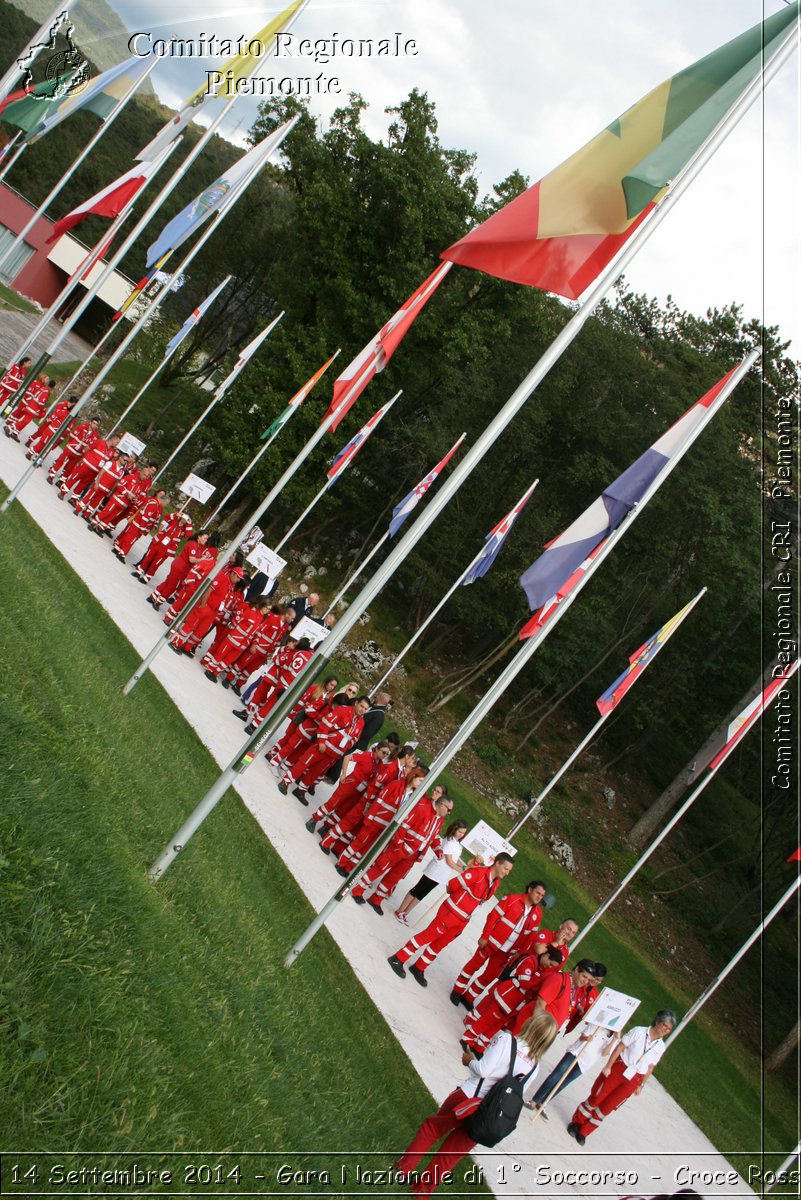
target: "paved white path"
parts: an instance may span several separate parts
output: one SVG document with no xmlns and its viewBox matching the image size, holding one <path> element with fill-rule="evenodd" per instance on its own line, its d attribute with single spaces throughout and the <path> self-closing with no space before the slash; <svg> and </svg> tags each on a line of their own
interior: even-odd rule
<svg viewBox="0 0 801 1200">
<path fill-rule="evenodd" d="M 498 1195 L 589 1198 L 655 1194 L 688 1185 L 690 1171 L 718 1173 L 722 1182 L 697 1186 L 703 1197 L 755 1195 L 655 1078 L 606 1123 L 581 1150 L 565 1131 L 566 1122 L 588 1090 L 593 1073 L 574 1084 L 552 1103 L 548 1123 L 524 1113 L 517 1131 L 503 1143 L 503 1153 L 476 1154 L 487 1182 Z M 410 976 L 399 981 L 385 961 L 409 936 L 389 913 L 383 919 L 348 900 L 342 903 L 327 927 L 429 1090 L 439 1102 L 468 1074 L 460 1061 L 461 1020 L 447 998 L 450 985 L 473 946 L 485 914 L 479 914 L 472 929 L 450 946 L 429 971 L 429 986 L 424 991 Z M 97 539 L 57 496 L 40 471 L 24 489 L 20 501 L 139 652 L 147 652 L 165 626 L 144 599 L 148 592 L 110 552 L 110 539 Z M 338 881 L 331 860 L 317 850 L 317 840 L 303 828 L 309 812 L 290 796 L 282 797 L 263 759 L 257 759 L 235 787 L 317 911 L 332 894 Z M 231 713 L 237 697 L 206 680 L 195 660 L 181 659 L 166 649 L 154 663 L 154 673 L 220 766 L 228 765 L 243 741 L 243 726 Z M 26 463 L 21 447 L 0 435 L 0 476 L 10 486 Z M 600 1183 L 577 1175 L 562 1184 L 557 1175 L 590 1171 L 621 1172 L 621 1182 Z M 545 1060 L 546 1071 L 562 1056 L 566 1043 L 559 1039 Z M 302 955 L 293 969 L 301 974 L 305 968 Z M 164 828 L 164 844 L 176 831 Z M 187 811 L 200 797 L 187 797 Z M 130 558 L 135 562 L 141 556 L 136 546 Z M 163 847 L 153 845 L 153 858 Z M 171 869 L 181 870 L 180 857 Z M 415 1131 L 398 1131 L 401 1138 Z M 138 703 L 136 690 L 129 703 Z"/>
</svg>

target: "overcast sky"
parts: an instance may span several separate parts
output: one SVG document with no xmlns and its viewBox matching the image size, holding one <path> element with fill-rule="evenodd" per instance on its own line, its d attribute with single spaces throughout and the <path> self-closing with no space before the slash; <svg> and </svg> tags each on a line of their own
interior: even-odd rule
<svg viewBox="0 0 801 1200">
<path fill-rule="evenodd" d="M 401 5 L 384 0 L 349 3 L 313 0 L 292 29 L 299 38 L 387 38 L 397 34 L 416 41 L 417 54 L 394 58 L 334 57 L 326 65 L 303 57 L 266 60 L 260 72 L 271 77 L 338 76 L 343 95 L 357 90 L 370 104 L 364 123 L 371 136 L 382 137 L 388 123 L 383 108 L 398 103 L 414 86 L 425 90 L 436 104 L 442 145 L 476 152 L 479 183 L 485 192 L 517 167 L 534 182 L 598 132 L 656 84 L 783 6 L 780 0 L 671 0 L 638 0 L 634 6 L 612 0 L 407 0 Z M 736 300 L 747 315 L 779 325 L 783 338 L 801 347 L 801 220 L 801 155 L 799 151 L 799 63 L 797 55 L 766 90 L 763 105 L 757 103 L 627 270 L 630 285 L 661 300 L 670 292 L 681 307 L 697 313 Z M 284 4 L 250 7 L 231 0 L 216 0 L 214 16 L 200 15 L 197 0 L 172 0 L 166 24 L 163 0 L 114 0 L 129 30 L 142 30 L 156 37 L 253 36 Z M 151 79 L 164 102 L 177 107 L 222 60 L 163 60 Z M 256 101 L 242 98 L 234 108 L 229 134 L 240 141 L 255 113 Z M 321 96 L 312 99 L 312 109 L 324 122 L 342 98 Z M 388 296 L 388 310 L 401 298 Z"/>
</svg>

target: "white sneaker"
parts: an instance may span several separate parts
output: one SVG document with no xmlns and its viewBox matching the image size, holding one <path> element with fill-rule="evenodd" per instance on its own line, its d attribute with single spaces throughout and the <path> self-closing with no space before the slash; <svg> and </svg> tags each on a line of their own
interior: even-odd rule
<svg viewBox="0 0 801 1200">
<path fill-rule="evenodd" d="M 405 925 L 409 925 L 408 924 L 406 913 L 399 910 L 396 910 L 394 914 L 397 920 L 398 920 Z"/>
</svg>

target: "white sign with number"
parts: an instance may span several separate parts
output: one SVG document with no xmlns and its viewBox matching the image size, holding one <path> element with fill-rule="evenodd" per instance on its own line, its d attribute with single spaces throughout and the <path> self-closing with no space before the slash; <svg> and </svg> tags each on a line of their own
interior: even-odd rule
<svg viewBox="0 0 801 1200">
<path fill-rule="evenodd" d="M 610 988 L 605 987 L 584 1017 L 587 1022 L 612 1031 L 619 1031 L 623 1029 L 630 1018 L 642 1002 L 638 999 Z"/>
<path fill-rule="evenodd" d="M 480 857 L 485 865 L 489 865 L 498 853 L 505 852 L 514 857 L 517 849 L 509 843 L 495 830 L 481 819 L 468 833 L 463 840 L 463 845 L 473 857 Z"/>
<path fill-rule="evenodd" d="M 305 615 L 293 628 L 291 632 L 291 638 L 299 640 L 304 637 L 308 639 L 313 650 L 329 635 L 330 630 L 326 627 L 320 624 Z"/>
<path fill-rule="evenodd" d="M 190 473 L 182 484 L 179 485 L 179 490 L 186 495 L 200 503 L 206 503 L 215 491 L 216 487 L 194 474 Z"/>
<path fill-rule="evenodd" d="M 261 541 L 262 537 L 262 531 L 257 524 L 249 531 L 239 547 L 245 557 L 253 547 Z"/>
<path fill-rule="evenodd" d="M 263 572 L 271 582 L 281 573 L 287 561 L 262 542 L 258 542 L 247 555 L 246 561 L 255 567 L 257 571 Z"/>
<path fill-rule="evenodd" d="M 125 454 L 132 454 L 138 456 L 142 454 L 146 447 L 146 443 L 143 442 L 130 433 L 126 432 L 121 438 L 118 447 L 119 452 Z"/>
</svg>

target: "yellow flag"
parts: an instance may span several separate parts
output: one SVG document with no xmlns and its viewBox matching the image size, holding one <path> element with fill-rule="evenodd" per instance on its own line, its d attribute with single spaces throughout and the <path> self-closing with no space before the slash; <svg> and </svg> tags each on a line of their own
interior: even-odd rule
<svg viewBox="0 0 801 1200">
<path fill-rule="evenodd" d="M 247 50 L 230 58 L 219 70 L 219 83 L 215 83 L 209 72 L 209 81 L 201 86 L 186 102 L 187 106 L 193 104 L 201 94 L 206 93 L 223 98 L 230 98 L 236 94 L 236 83 L 250 75 L 262 59 L 268 56 L 275 43 L 277 34 L 284 31 L 305 0 L 292 0 L 294 1 L 249 41 Z M 255 52 L 251 54 L 251 46 Z"/>
</svg>

